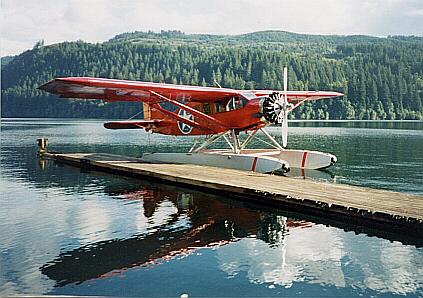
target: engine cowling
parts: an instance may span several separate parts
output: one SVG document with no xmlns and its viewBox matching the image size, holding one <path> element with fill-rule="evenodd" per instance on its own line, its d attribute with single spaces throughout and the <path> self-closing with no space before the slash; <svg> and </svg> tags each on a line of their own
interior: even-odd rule
<svg viewBox="0 0 423 298">
<path fill-rule="evenodd" d="M 262 100 L 261 105 L 261 113 L 264 118 L 268 121 L 274 124 L 280 124 L 280 116 L 279 116 L 282 112 L 282 107 L 280 103 L 280 97 L 283 96 L 282 94 L 275 92 Z"/>
</svg>

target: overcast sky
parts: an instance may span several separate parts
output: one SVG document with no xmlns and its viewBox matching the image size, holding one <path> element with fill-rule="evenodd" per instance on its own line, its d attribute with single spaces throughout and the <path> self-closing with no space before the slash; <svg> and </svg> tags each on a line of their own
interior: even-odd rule
<svg viewBox="0 0 423 298">
<path fill-rule="evenodd" d="M 323 34 L 340 34 L 344 35 L 361 34 L 380 36 L 395 35 L 423 35 L 423 0 L 230 0 L 153 0 L 149 1 L 137 0 L 1 0 L 1 56 L 17 54 L 32 47 L 36 41 L 43 39 L 48 44 L 69 40 L 82 40 L 92 42 L 101 42 L 123 32 L 140 31 L 180 30 L 189 33 L 236 34 L 265 30 L 282 30 L 300 33 Z"/>
</svg>

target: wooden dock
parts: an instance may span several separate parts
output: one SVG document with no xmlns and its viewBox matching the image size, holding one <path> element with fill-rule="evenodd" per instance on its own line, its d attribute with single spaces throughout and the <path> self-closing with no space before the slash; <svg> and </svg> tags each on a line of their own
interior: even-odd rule
<svg viewBox="0 0 423 298">
<path fill-rule="evenodd" d="M 289 178 L 281 176 L 218 168 L 193 165 L 169 164 L 154 164 L 144 163 L 136 158 L 116 155 L 95 153 L 74 153 L 70 154 L 46 153 L 42 156 L 64 163 L 80 167 L 122 175 L 154 180 L 214 192 L 244 200 L 251 200 L 280 205 L 291 210 L 332 217 L 340 217 L 355 222 L 367 222 L 399 225 L 410 227 L 420 235 L 423 230 L 423 196 L 418 196 L 401 193 L 340 184 L 318 182 L 308 179 Z"/>
</svg>

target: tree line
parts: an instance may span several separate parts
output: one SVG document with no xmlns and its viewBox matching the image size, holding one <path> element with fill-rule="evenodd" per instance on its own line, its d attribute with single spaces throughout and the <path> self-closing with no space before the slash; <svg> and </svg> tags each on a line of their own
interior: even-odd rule
<svg viewBox="0 0 423 298">
<path fill-rule="evenodd" d="M 345 96 L 339 99 L 323 100 L 305 104 L 290 114 L 293 119 L 423 119 L 423 39 L 414 37 L 376 39 L 368 37 L 357 37 L 347 42 L 341 38 L 328 37 L 327 41 L 320 35 L 318 41 L 302 36 L 297 41 L 291 37 L 286 43 L 271 41 L 269 34 L 234 38 L 228 41 L 214 37 L 213 42 L 204 43 L 207 37 L 190 39 L 179 31 L 153 33 L 128 33 L 103 43 L 92 44 L 81 41 L 45 46 L 41 41 L 32 49 L 14 57 L 7 57 L 7 63 L 2 61 L 2 117 L 67 117 L 90 118 L 127 118 L 140 111 L 140 103 L 106 103 L 98 101 L 64 100 L 36 89 L 40 85 L 56 77 L 77 76 L 87 76 L 205 86 L 215 86 L 215 82 L 225 87 L 240 89 L 283 89 L 283 66 L 289 66 L 289 90 L 327 90 L 343 92 Z M 259 38 L 264 38 L 264 43 L 258 42 Z"/>
</svg>

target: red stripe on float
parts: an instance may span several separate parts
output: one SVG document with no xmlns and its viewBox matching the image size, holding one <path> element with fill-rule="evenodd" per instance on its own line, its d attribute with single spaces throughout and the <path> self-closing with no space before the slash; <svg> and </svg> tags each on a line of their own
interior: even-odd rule
<svg viewBox="0 0 423 298">
<path fill-rule="evenodd" d="M 255 171 L 256 166 L 258 157 L 255 157 L 252 165 L 251 171 Z"/>
<path fill-rule="evenodd" d="M 302 163 L 301 167 L 304 168 L 305 166 L 305 164 L 308 152 L 306 150 L 303 154 L 302 161 Z"/>
</svg>

